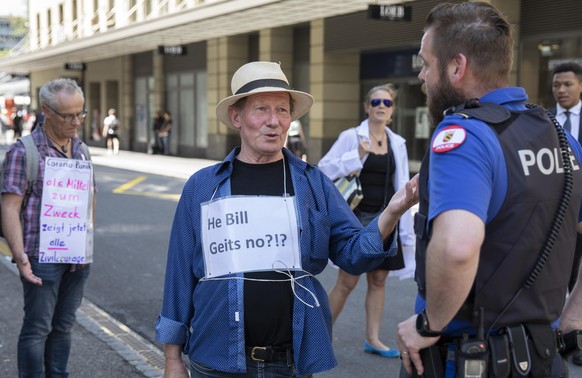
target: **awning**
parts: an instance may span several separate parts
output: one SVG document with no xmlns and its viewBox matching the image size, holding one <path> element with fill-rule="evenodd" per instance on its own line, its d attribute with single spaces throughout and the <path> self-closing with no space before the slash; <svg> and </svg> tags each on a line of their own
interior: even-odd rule
<svg viewBox="0 0 582 378">
<path fill-rule="evenodd" d="M 18 79 L 20 80 L 15 80 L 3 82 L 0 82 L 0 97 L 7 97 L 12 98 L 18 96 L 30 96 L 30 79 Z"/>
<path fill-rule="evenodd" d="M 149 51 L 156 51 L 159 45 L 175 44 L 187 44 L 219 37 L 241 34 L 264 29 L 296 24 L 358 11 L 365 10 L 370 0 L 214 0 L 195 7 L 142 22 L 113 29 L 84 38 L 64 42 L 50 47 L 0 59 L 0 72 L 25 73 L 61 67 L 66 63 L 83 63 Z M 384 0 L 385 3 L 394 3 L 399 0 Z"/>
</svg>

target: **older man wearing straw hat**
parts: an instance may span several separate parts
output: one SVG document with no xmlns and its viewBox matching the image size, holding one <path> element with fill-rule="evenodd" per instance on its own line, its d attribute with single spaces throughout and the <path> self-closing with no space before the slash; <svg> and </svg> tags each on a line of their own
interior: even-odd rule
<svg viewBox="0 0 582 378">
<path fill-rule="evenodd" d="M 240 132 L 241 142 L 221 163 L 196 172 L 185 185 L 175 216 L 170 239 L 162 310 L 156 324 L 156 338 L 165 344 L 166 368 L 164 377 L 188 377 L 188 369 L 182 362 L 182 352 L 189 356 L 191 377 L 277 376 L 302 377 L 331 369 L 336 365 L 331 343 L 331 319 L 326 292 L 315 276 L 323 271 L 329 259 L 351 274 L 360 274 L 373 268 L 395 251 L 394 229 L 400 215 L 417 201 L 415 178 L 396 195 L 385 211 L 364 229 L 331 181 L 315 167 L 296 157 L 283 147 L 290 123 L 308 112 L 313 102 L 312 96 L 304 92 L 292 90 L 279 64 L 268 62 L 251 62 L 240 67 L 233 76 L 231 84 L 233 94 L 220 102 L 216 109 L 218 120 Z"/>
</svg>

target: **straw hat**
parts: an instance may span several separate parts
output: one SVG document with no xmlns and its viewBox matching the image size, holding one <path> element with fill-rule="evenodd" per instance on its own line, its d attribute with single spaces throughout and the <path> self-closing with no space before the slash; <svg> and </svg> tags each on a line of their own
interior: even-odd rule
<svg viewBox="0 0 582 378">
<path fill-rule="evenodd" d="M 248 63 L 240 67 L 234 74 L 231 81 L 231 88 L 233 95 L 226 98 L 219 102 L 216 108 L 216 113 L 218 120 L 233 128 L 228 112 L 229 107 L 237 102 L 241 98 L 255 94 L 269 92 L 289 92 L 293 100 L 293 109 L 291 113 L 292 121 L 296 120 L 308 112 L 314 101 L 313 97 L 307 93 L 290 89 L 288 81 L 278 63 L 259 61 Z"/>
</svg>

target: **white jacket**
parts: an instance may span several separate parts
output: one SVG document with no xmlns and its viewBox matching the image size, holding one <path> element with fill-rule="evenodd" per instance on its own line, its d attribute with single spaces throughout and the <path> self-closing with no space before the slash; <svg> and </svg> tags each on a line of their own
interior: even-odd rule
<svg viewBox="0 0 582 378">
<path fill-rule="evenodd" d="M 355 171 L 361 170 L 369 154 L 364 155 L 363 159 L 360 159 L 358 149 L 359 143 L 359 139 L 364 139 L 370 142 L 368 121 L 366 118 L 359 126 L 341 132 L 338 138 L 326 155 L 319 161 L 318 166 L 330 179 L 334 180 L 340 177 L 346 176 Z M 407 149 L 405 139 L 385 126 L 385 130 L 388 135 L 390 142 L 390 146 L 393 152 L 395 161 L 395 171 L 393 184 L 396 191 L 403 187 L 410 179 L 409 173 Z M 416 237 L 414 232 L 412 215 L 410 210 L 402 215 L 399 225 L 399 232 L 400 240 L 403 246 L 415 246 Z"/>
</svg>

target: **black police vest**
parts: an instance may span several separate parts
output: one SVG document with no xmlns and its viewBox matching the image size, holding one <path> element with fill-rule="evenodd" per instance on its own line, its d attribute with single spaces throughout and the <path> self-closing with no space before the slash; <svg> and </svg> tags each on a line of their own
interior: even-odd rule
<svg viewBox="0 0 582 378">
<path fill-rule="evenodd" d="M 486 327 L 498 317 L 522 286 L 539 256 L 550 230 L 563 193 L 564 181 L 563 164 L 556 130 L 541 107 L 519 112 L 510 112 L 498 105 L 484 103 L 480 107 L 459 112 L 484 121 L 494 130 L 502 148 L 507 166 L 508 182 L 507 194 L 499 213 L 486 227 L 484 243 L 481 248 L 477 274 L 469 297 L 457 317 L 470 320 L 475 309 L 484 308 Z M 576 239 L 576 227 L 582 195 L 582 173 L 579 163 L 570 150 L 574 180 L 572 195 L 562 224 L 549 257 L 537 278 L 530 287 L 522 292 L 494 326 L 500 326 L 530 322 L 550 322 L 558 318 L 563 307 L 574 254 Z M 426 284 L 426 249 L 430 239 L 430 228 L 425 227 L 429 201 L 427 188 L 429 152 L 421 165 L 419 181 L 419 212 L 415 217 L 415 228 L 417 236 L 416 253 L 417 269 L 415 278 L 421 295 L 425 298 Z"/>
</svg>

